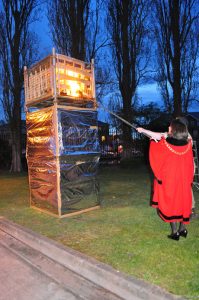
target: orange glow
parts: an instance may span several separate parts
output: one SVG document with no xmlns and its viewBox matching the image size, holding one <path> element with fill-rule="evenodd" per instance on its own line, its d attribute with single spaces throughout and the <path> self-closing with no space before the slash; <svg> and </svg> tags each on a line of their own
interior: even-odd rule
<svg viewBox="0 0 199 300">
<path fill-rule="evenodd" d="M 67 95 L 68 94 L 75 97 L 79 97 L 82 92 L 83 92 L 83 87 L 82 89 L 81 84 L 76 81 L 68 80 L 66 81 L 67 87 L 69 87 L 68 91 Z"/>
<path fill-rule="evenodd" d="M 64 79 L 60 79 L 60 84 L 63 85 L 65 84 L 65 80 Z"/>
<path fill-rule="evenodd" d="M 67 71 L 68 76 L 69 76 L 73 77 L 78 78 L 78 73 L 70 70 Z M 81 76 L 80 73 L 79 75 Z"/>
<path fill-rule="evenodd" d="M 65 74 L 65 69 L 63 68 L 58 68 L 60 69 L 56 68 L 56 73 L 63 74 Z"/>
<path fill-rule="evenodd" d="M 85 86 L 85 82 L 82 82 L 82 80 L 90 81 L 90 77 L 80 73 L 72 70 L 68 70 L 64 68 L 56 68 L 56 72 L 57 76 L 56 84 L 59 90 L 59 93 L 63 96 L 81 97 L 88 97 L 91 91 L 90 90 L 90 85 Z M 74 80 L 71 79 L 74 78 Z"/>
</svg>

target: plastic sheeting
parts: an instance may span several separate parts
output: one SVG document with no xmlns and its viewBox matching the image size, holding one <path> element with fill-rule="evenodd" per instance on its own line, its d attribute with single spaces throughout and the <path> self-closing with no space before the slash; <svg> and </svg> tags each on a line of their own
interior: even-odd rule
<svg viewBox="0 0 199 300">
<path fill-rule="evenodd" d="M 73 111 L 66 111 L 62 109 L 58 109 L 58 120 L 60 148 L 60 155 L 77 155 L 99 153 L 99 144 L 97 132 L 97 118 L 96 111 L 87 111 L 83 110 Z"/>
<path fill-rule="evenodd" d="M 53 106 L 51 107 L 38 110 L 38 111 L 27 113 L 26 124 L 27 122 L 27 151 L 26 153 L 28 165 L 31 205 L 61 215 L 92 207 L 99 204 L 98 193 L 98 184 L 96 178 L 100 152 L 99 151 L 99 146 L 97 124 L 97 114 L 95 110 L 71 110 L 67 108 Z"/>
</svg>

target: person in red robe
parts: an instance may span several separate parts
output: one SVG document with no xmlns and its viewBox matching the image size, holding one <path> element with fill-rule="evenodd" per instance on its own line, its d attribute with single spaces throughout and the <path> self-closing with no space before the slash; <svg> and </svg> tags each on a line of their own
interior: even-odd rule
<svg viewBox="0 0 199 300">
<path fill-rule="evenodd" d="M 163 221 L 170 223 L 172 232 L 168 237 L 174 240 L 179 240 L 180 236 L 186 237 L 188 232 L 184 224 L 189 224 L 192 207 L 192 185 L 194 173 L 193 154 L 191 141 L 188 137 L 188 133 L 187 126 L 177 119 L 176 119 L 171 122 L 168 137 L 163 137 L 159 142 L 151 141 L 149 152 L 149 157 L 150 165 L 154 174 L 154 191 L 152 201 L 152 206 L 157 209 L 159 215 Z M 177 222 L 179 222 L 179 228 L 177 228 Z"/>
</svg>

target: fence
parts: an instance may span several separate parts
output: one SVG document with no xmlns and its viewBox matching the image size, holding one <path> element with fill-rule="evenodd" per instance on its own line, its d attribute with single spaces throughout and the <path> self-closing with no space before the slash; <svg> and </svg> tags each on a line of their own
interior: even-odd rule
<svg viewBox="0 0 199 300">
<path fill-rule="evenodd" d="M 110 129 L 109 131 L 109 135 L 102 135 L 99 137 L 100 139 L 101 154 L 100 158 L 101 162 L 111 162 L 111 163 L 115 162 L 119 163 L 122 156 L 123 148 L 122 134 L 117 131 L 117 129 Z M 133 132 L 132 139 L 132 158 L 144 157 L 145 155 L 145 150 L 147 146 L 147 142 L 145 138 L 144 138 L 137 132 Z"/>
</svg>

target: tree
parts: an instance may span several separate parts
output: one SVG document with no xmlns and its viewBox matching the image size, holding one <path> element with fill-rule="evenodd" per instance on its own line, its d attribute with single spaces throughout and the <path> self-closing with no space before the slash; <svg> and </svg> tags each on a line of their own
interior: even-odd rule
<svg viewBox="0 0 199 300">
<path fill-rule="evenodd" d="M 162 114 L 162 110 L 161 107 L 159 107 L 157 103 L 153 102 L 147 103 L 149 104 L 139 106 L 136 110 L 136 114 L 135 112 L 137 122 L 142 126 L 146 126 L 147 125 L 152 121 L 156 119 Z"/>
<path fill-rule="evenodd" d="M 188 107 L 195 98 L 196 89 L 198 84 L 198 77 L 197 60 L 199 48 L 199 40 L 198 25 L 199 12 L 197 2 L 197 0 L 154 0 L 155 14 L 155 19 L 153 23 L 155 24 L 155 34 L 157 41 L 158 74 L 157 79 L 164 102 L 166 109 L 175 116 L 177 116 L 187 112 Z"/>
<path fill-rule="evenodd" d="M 91 0 L 55 0 L 49 1 L 48 10 L 48 18 L 51 29 L 52 37 L 53 41 L 59 52 L 64 54 L 84 61 L 86 60 L 90 61 L 92 59 L 96 57 L 96 52 L 102 47 L 106 45 L 106 38 L 102 38 L 97 40 L 100 34 L 100 28 L 99 24 L 100 16 L 100 9 L 102 5 L 102 0 L 98 0 L 93 3 Z"/>
<path fill-rule="evenodd" d="M 59 51 L 64 54 L 69 55 L 77 59 L 84 60 L 86 55 L 85 50 L 85 32 L 88 24 L 89 10 L 90 0 L 54 0 L 49 2 L 48 11 L 48 17 L 52 33 L 53 40 L 55 44 Z"/>
<path fill-rule="evenodd" d="M 34 19 L 35 15 L 33 13 L 37 5 L 37 0 L 27 0 L 29 1 L 21 0 L 2 0 L 2 10 L 0 13 L 0 50 L 2 94 L 3 96 L 2 101 L 5 115 L 10 127 L 12 144 L 12 156 L 11 171 L 16 172 L 21 172 L 21 111 L 23 99 L 23 69 L 24 65 L 29 65 L 33 58 L 36 52 L 35 36 L 30 33 L 29 28 L 30 24 Z"/>
<path fill-rule="evenodd" d="M 149 50 L 150 46 L 148 38 L 149 31 L 147 19 L 149 12 L 150 4 L 149 6 L 150 1 L 144 0 L 128 0 L 124 1 L 120 0 L 109 0 L 107 6 L 108 10 L 107 23 L 111 41 L 111 46 L 113 57 L 113 65 L 114 63 L 119 89 L 121 94 L 123 107 L 122 108 L 122 112 L 123 116 L 128 122 L 132 123 L 134 111 L 134 102 L 137 86 L 146 74 L 147 67 L 149 60 Z M 131 156 L 132 135 L 130 126 L 123 124 L 123 133 L 124 151 L 123 153 L 125 157 Z"/>
<path fill-rule="evenodd" d="M 48 18 L 51 30 L 52 39 L 59 53 L 84 61 L 88 61 L 95 60 L 95 68 L 97 96 L 99 98 L 105 93 L 105 89 L 110 81 L 110 70 L 103 63 L 105 54 L 100 51 L 103 48 L 107 46 L 107 38 L 103 31 L 103 26 L 99 26 L 103 23 L 104 16 L 101 13 L 103 9 L 103 0 L 98 0 L 94 1 L 88 0 L 55 0 L 51 1 L 49 0 L 48 5 Z"/>
</svg>

